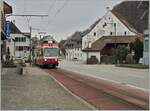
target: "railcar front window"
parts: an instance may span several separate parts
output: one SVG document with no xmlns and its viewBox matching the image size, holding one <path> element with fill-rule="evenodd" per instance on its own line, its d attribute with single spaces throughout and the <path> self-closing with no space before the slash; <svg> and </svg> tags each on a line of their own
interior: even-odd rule
<svg viewBox="0 0 150 111">
<path fill-rule="evenodd" d="M 44 51 L 44 56 L 47 57 L 51 57 L 58 56 L 58 49 L 56 48 L 45 48 Z"/>
</svg>

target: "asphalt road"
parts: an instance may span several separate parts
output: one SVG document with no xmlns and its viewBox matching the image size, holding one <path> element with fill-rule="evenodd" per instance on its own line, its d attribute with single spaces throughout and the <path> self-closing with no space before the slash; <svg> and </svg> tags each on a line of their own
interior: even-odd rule
<svg viewBox="0 0 150 111">
<path fill-rule="evenodd" d="M 63 61 L 60 62 L 59 67 L 60 68 L 75 72 L 86 75 L 89 75 L 98 78 L 103 78 L 109 80 L 115 81 L 123 84 L 127 84 L 141 88 L 147 89 L 149 88 L 148 83 L 149 73 L 148 69 L 140 69 L 128 68 L 116 67 L 113 65 L 101 65 L 103 64 L 95 65 L 89 65 L 83 64 L 77 61 L 73 62 L 63 60 Z"/>
</svg>

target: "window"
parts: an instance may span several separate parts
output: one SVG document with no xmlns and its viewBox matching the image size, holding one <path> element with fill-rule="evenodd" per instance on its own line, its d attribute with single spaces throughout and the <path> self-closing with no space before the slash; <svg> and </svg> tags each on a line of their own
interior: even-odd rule
<svg viewBox="0 0 150 111">
<path fill-rule="evenodd" d="M 147 51 L 149 50 L 149 40 L 145 40 L 144 46 L 144 50 Z"/>
<path fill-rule="evenodd" d="M 112 35 L 112 32 L 110 32 L 110 35 Z"/>
<path fill-rule="evenodd" d="M 19 42 L 19 38 L 17 36 L 15 39 L 15 42 Z"/>
<path fill-rule="evenodd" d="M 26 42 L 26 38 L 24 36 L 22 39 L 22 42 Z"/>
<path fill-rule="evenodd" d="M 15 49 L 17 51 L 23 51 L 23 46 L 16 46 Z"/>
<path fill-rule="evenodd" d="M 93 35 L 96 36 L 96 32 L 94 32 Z"/>
<path fill-rule="evenodd" d="M 26 38 L 24 37 L 16 37 L 15 40 L 15 42 L 26 42 Z"/>
<path fill-rule="evenodd" d="M 23 46 L 19 46 L 19 51 L 23 51 Z"/>
<path fill-rule="evenodd" d="M 43 50 L 41 48 L 41 56 L 43 56 Z"/>
<path fill-rule="evenodd" d="M 30 49 L 30 47 L 28 46 L 16 46 L 15 49 L 17 51 L 24 51 L 22 50 L 26 51 L 29 51 Z"/>
<path fill-rule="evenodd" d="M 24 50 L 29 51 L 30 49 L 30 47 L 28 46 L 24 46 Z"/>
<path fill-rule="evenodd" d="M 19 46 L 16 46 L 15 49 L 17 51 L 19 51 Z"/>
<path fill-rule="evenodd" d="M 106 21 L 103 25 L 103 29 L 106 25 L 107 27 L 107 25 Z"/>
<path fill-rule="evenodd" d="M 124 34 L 125 35 L 128 33 L 125 31 Z"/>
<path fill-rule="evenodd" d="M 60 51 L 56 48 L 45 48 L 44 51 L 44 56 L 47 57 L 51 57 L 58 56 L 59 52 L 57 51 Z"/>
</svg>

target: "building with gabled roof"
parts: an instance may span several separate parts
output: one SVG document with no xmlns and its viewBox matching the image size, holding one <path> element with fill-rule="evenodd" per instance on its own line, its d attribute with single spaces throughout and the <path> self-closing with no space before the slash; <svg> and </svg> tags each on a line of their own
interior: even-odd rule
<svg viewBox="0 0 150 111">
<path fill-rule="evenodd" d="M 83 56 L 82 47 L 82 38 L 90 32 L 97 24 L 100 20 L 99 18 L 98 20 L 87 29 L 83 31 L 77 31 L 74 33 L 69 37 L 68 38 L 64 44 L 65 50 L 66 48 L 66 52 L 65 56 L 66 54 L 66 59 L 71 60 L 75 59 L 82 60 Z"/>
<path fill-rule="evenodd" d="M 99 39 L 99 37 L 110 35 L 112 36 L 117 35 L 135 35 L 139 34 L 126 20 L 121 17 L 116 16 L 116 14 L 110 10 L 100 19 L 99 18 L 99 22 L 97 22 L 97 23 L 92 29 L 89 33 L 82 38 L 82 49 L 86 48 L 87 47 L 98 39 Z"/>
<path fill-rule="evenodd" d="M 82 53 L 81 49 L 82 45 L 82 32 L 76 31 L 78 32 L 76 32 L 69 37 L 68 38 L 66 41 L 63 46 L 65 47 L 65 55 L 67 60 L 71 60 L 76 59 L 81 60 L 82 58 Z"/>
<path fill-rule="evenodd" d="M 121 44 L 116 42 L 119 41 L 127 45 L 131 42 L 126 39 L 128 39 L 130 40 L 129 36 L 131 36 L 133 40 L 134 38 L 135 40 L 135 36 L 140 38 L 143 37 L 143 33 L 144 27 L 147 27 L 148 25 L 148 18 L 147 16 L 148 12 L 147 8 L 142 8 L 150 5 L 149 4 L 149 3 L 142 1 L 144 2 L 139 1 L 133 2 L 135 1 L 125 1 L 115 6 L 112 10 L 108 10 L 107 12 L 100 20 L 90 32 L 82 38 L 82 50 L 84 51 L 83 60 L 85 61 L 92 56 L 96 56 L 98 59 L 100 63 L 101 61 L 101 56 L 103 56 L 108 51 L 108 54 L 110 50 L 108 50 L 104 52 L 103 54 L 101 50 L 107 46 L 106 42 L 105 41 L 108 37 L 110 42 L 114 42 L 110 44 Z M 114 48 L 114 45 L 111 45 L 111 48 Z M 137 18 L 139 17 L 140 14 L 141 16 L 141 18 Z M 142 16 L 142 13 L 146 13 L 144 14 Z M 127 13 L 131 12 L 130 13 L 130 14 Z M 115 49 L 117 47 L 116 45 Z M 135 12 L 138 11 L 140 12 Z M 139 21 L 138 23 L 136 22 Z"/>
</svg>

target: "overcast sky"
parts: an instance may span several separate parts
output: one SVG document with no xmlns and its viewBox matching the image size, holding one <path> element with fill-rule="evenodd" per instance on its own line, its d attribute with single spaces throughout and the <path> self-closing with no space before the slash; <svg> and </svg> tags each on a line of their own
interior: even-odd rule
<svg viewBox="0 0 150 111">
<path fill-rule="evenodd" d="M 33 28 L 40 29 L 39 32 L 47 32 L 47 34 L 50 34 L 54 36 L 57 40 L 61 40 L 64 39 L 72 34 L 76 31 L 82 31 L 89 27 L 92 24 L 99 18 L 101 18 L 106 12 L 106 7 L 110 7 L 111 9 L 114 5 L 119 4 L 121 0 L 4 0 L 8 3 L 13 7 L 13 14 L 45 14 L 49 16 L 44 18 L 38 17 L 39 18 L 33 17 L 12 17 L 8 19 L 15 20 L 15 23 L 19 29 L 23 32 L 29 32 L 29 26 L 32 26 Z M 38 30 L 33 30 L 33 35 L 38 34 Z"/>
</svg>

